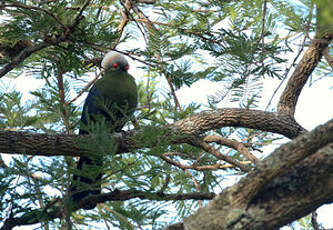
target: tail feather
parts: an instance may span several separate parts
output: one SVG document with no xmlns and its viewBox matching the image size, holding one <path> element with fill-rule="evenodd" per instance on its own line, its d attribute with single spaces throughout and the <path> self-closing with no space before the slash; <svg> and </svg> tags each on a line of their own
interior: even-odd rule
<svg viewBox="0 0 333 230">
<path fill-rule="evenodd" d="M 83 170 L 84 174 L 90 173 L 89 177 L 82 175 L 76 173 L 73 177 L 72 184 L 70 189 L 72 198 L 75 202 L 79 202 L 82 199 L 90 195 L 97 195 L 101 193 L 101 185 L 100 187 L 102 175 L 99 171 L 98 173 L 100 167 L 102 167 L 102 157 L 90 157 L 82 156 L 79 160 L 77 166 L 77 170 Z M 84 208 L 87 209 L 93 209 L 97 205 L 93 204 Z M 80 129 L 79 135 L 87 134 L 87 132 Z"/>
</svg>

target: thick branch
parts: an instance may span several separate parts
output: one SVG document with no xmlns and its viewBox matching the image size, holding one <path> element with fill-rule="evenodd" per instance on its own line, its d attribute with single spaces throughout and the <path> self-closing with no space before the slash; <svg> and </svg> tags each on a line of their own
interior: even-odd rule
<svg viewBox="0 0 333 230">
<path fill-rule="evenodd" d="M 324 125 L 319 127 L 312 131 L 301 136 L 293 141 L 282 146 L 263 161 L 258 164 L 258 168 L 251 172 L 237 184 L 225 190 L 204 208 L 184 220 L 184 229 L 189 230 L 205 229 L 209 230 L 222 229 L 263 230 L 276 229 L 315 210 L 321 205 L 333 201 L 333 119 Z"/>
<path fill-rule="evenodd" d="M 319 62 L 323 54 L 323 52 L 328 46 L 332 38 L 324 38 L 320 39 L 313 39 L 308 49 L 305 53 L 289 80 L 285 89 L 280 98 L 278 105 L 278 112 L 281 112 L 289 114 L 294 117 L 295 109 L 296 105 L 300 94 L 303 88 L 314 69 Z"/>
<path fill-rule="evenodd" d="M 263 186 L 280 174 L 284 173 L 296 164 L 312 154 L 319 149 L 330 143 L 333 143 L 333 119 L 324 125 L 318 126 L 315 130 L 298 137 L 294 140 L 280 147 L 272 154 L 258 164 L 256 170 L 252 171 L 247 177 L 242 180 L 234 187 L 235 191 L 242 191 L 246 190 L 246 193 L 239 193 L 235 196 L 235 200 L 241 205 L 245 206 L 251 201 L 252 197 L 256 196 L 261 190 Z"/>
<path fill-rule="evenodd" d="M 216 110 L 206 111 L 197 114 L 176 122 L 168 126 L 155 128 L 163 131 L 164 139 L 167 137 L 169 142 L 176 144 L 194 142 L 192 137 L 203 133 L 207 131 L 231 126 L 249 128 L 281 134 L 292 139 L 305 131 L 296 121 L 287 115 L 261 111 L 257 110 L 252 110 L 229 108 Z M 21 154 L 52 156 L 58 155 L 77 156 L 89 154 L 89 150 L 82 147 L 81 143 L 88 143 L 94 140 L 87 136 L 67 135 L 60 135 L 42 134 L 26 132 L 0 131 L 0 152 L 12 154 L 16 153 Z M 118 153 L 128 152 L 139 148 L 152 147 L 159 144 L 158 140 L 153 144 L 151 140 L 146 142 L 143 140 L 143 130 L 134 130 L 115 138 L 119 145 L 118 149 Z"/>
<path fill-rule="evenodd" d="M 248 128 L 280 134 L 292 139 L 306 131 L 306 130 L 299 125 L 293 118 L 287 115 L 257 110 L 230 108 L 223 108 L 221 109 L 204 111 L 198 114 L 189 117 L 173 124 L 174 127 L 187 134 L 198 135 L 210 130 L 225 127 L 241 127 Z"/>
</svg>

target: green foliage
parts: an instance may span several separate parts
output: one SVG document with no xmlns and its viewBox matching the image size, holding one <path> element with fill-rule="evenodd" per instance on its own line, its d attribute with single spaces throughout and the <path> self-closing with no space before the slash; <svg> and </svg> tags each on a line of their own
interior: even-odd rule
<svg viewBox="0 0 333 230">
<path fill-rule="evenodd" d="M 93 0 L 83 11 L 82 17 L 77 17 L 86 1 L 79 0 L 67 1 L 51 1 L 10 0 L 0 3 L 0 11 L 7 16 L 0 23 L 0 51 L 1 55 L 0 68 L 4 67 L 28 48 L 14 49 L 20 41 L 29 40 L 33 47 L 46 44 L 44 48 L 34 52 L 5 77 L 39 79 L 45 84 L 30 92 L 28 101 L 22 100 L 22 93 L 3 84 L 0 91 L 0 130 L 31 130 L 35 132 L 72 134 L 76 132 L 82 108 L 82 101 L 87 93 L 81 91 L 99 70 L 99 63 L 102 56 L 108 49 L 115 49 L 132 58 L 138 68 L 132 72 L 139 86 L 139 106 L 135 113 L 136 125 L 144 135 L 136 143 L 154 147 L 135 150 L 130 153 L 116 154 L 117 145 L 110 138 L 102 122 L 97 124 L 91 123 L 88 127 L 94 142 L 78 144 L 96 154 L 105 154 L 103 167 L 91 171 L 103 171 L 103 192 L 133 189 L 151 194 L 181 194 L 197 192 L 219 192 L 226 187 L 225 183 L 230 177 L 244 174 L 200 148 L 187 144 L 170 143 L 174 135 L 166 126 L 208 108 L 216 109 L 221 101 L 237 102 L 240 108 L 257 108 L 262 94 L 262 82 L 264 78 L 284 79 L 285 68 L 288 64 L 286 56 L 294 53 L 292 43 L 296 36 L 304 35 L 306 28 L 311 35 L 315 30 L 313 4 L 310 0 L 292 1 L 267 1 L 267 13 L 263 15 L 263 1 L 222 1 L 218 0 L 202 1 L 183 0 L 175 1 L 159 0 L 152 4 L 135 2 L 137 9 L 124 10 L 123 1 L 105 0 Z M 0 167 L 0 210 L 11 210 L 14 216 L 45 206 L 56 197 L 66 197 L 71 175 L 75 173 L 74 160 L 68 157 L 26 157 L 14 156 L 8 161 L 9 167 Z M 160 229 L 168 223 L 176 221 L 198 209 L 200 202 L 191 200 L 158 200 L 156 196 L 150 200 L 137 198 L 124 201 L 108 202 L 89 212 L 80 210 L 68 216 L 72 217 L 47 223 L 54 228 L 61 228 L 71 219 L 74 229 L 93 228 L 97 225 L 112 229 Z M 246 129 L 227 127 L 206 133 L 251 144 L 250 150 L 260 149 L 278 139 L 267 133 Z M 177 108 L 172 90 L 177 90 L 198 84 L 205 80 L 224 86 L 217 92 L 204 92 L 207 96 L 212 95 L 206 106 L 195 101 Z M 214 143 L 212 147 L 238 161 L 248 160 L 239 151 Z M 324 77 L 332 75 L 332 70 L 326 62 L 321 62 L 317 70 Z M 120 30 L 124 17 L 129 17 L 125 28 Z M 325 14 L 322 20 L 330 22 L 331 18 Z M 210 169 L 219 164 L 226 169 Z M 66 34 L 66 38 L 56 43 L 52 43 Z M 133 129 L 133 125 L 130 121 L 126 128 Z M 1 215 L 1 219 L 5 218 L 5 211 Z M 262 29 L 263 17 L 266 23 Z M 74 98 L 83 92 L 79 99 Z M 14 51 L 8 56 L 8 50 Z M 38 180 L 33 176 L 38 175 Z"/>
</svg>

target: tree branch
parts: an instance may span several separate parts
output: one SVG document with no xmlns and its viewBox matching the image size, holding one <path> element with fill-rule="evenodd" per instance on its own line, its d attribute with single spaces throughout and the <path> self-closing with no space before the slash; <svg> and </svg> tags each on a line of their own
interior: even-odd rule
<svg viewBox="0 0 333 230">
<path fill-rule="evenodd" d="M 198 138 L 192 138 L 207 131 L 231 126 L 249 128 L 281 134 L 289 138 L 293 138 L 306 131 L 292 118 L 285 114 L 280 114 L 255 110 L 231 108 L 225 108 L 223 109 L 204 111 L 164 127 L 147 127 L 154 128 L 163 132 L 163 139 L 168 138 L 169 142 L 174 144 L 187 143 L 193 144 Z M 0 153 L 52 156 L 60 155 L 69 156 L 81 156 L 89 153 L 90 149 L 86 149 L 79 143 L 88 143 L 93 141 L 92 137 L 86 136 L 55 134 L 43 134 L 27 132 L 4 131 L 0 131 Z M 139 148 L 152 147 L 159 144 L 157 136 L 155 143 L 151 141 L 137 141 L 143 139 L 144 128 L 139 130 L 134 130 L 126 132 L 122 135 L 113 136 L 118 144 L 118 149 L 117 153 L 129 152 Z"/>
<path fill-rule="evenodd" d="M 242 142 L 238 142 L 238 141 L 218 136 L 210 135 L 204 137 L 204 141 L 210 143 L 210 142 L 214 142 L 219 144 L 224 145 L 231 148 L 236 150 L 242 154 L 245 157 L 251 161 L 255 164 L 260 161 L 259 160 L 259 159 L 254 156 Z"/>
<path fill-rule="evenodd" d="M 173 165 L 183 170 L 188 169 L 192 169 L 198 171 L 217 170 L 224 169 L 235 168 L 236 166 L 232 164 L 219 164 L 221 163 L 202 165 L 198 165 L 195 163 L 194 163 L 190 165 L 183 165 L 183 164 L 168 157 L 170 155 L 179 155 L 181 154 L 173 153 L 165 153 L 161 155 L 161 159 L 162 159 L 169 164 Z M 250 165 L 251 163 L 251 161 L 239 161 L 239 164 L 246 165 Z"/>
<path fill-rule="evenodd" d="M 201 148 L 215 156 L 217 158 L 235 166 L 239 168 L 243 171 L 246 172 L 250 171 L 250 168 L 246 165 L 242 164 L 238 161 L 226 155 L 222 154 L 210 145 L 207 143 L 203 141 L 199 141 L 195 143 L 196 146 L 201 147 Z"/>
<path fill-rule="evenodd" d="M 78 203 L 73 204 L 69 197 L 63 200 L 57 199 L 53 202 L 48 205 L 44 210 L 27 210 L 26 214 L 20 217 L 10 216 L 4 223 L 1 229 L 2 230 L 12 229 L 13 227 L 18 226 L 34 224 L 51 220 L 62 217 L 63 213 L 62 214 L 65 204 L 69 207 L 72 212 L 83 208 L 92 203 L 96 204 L 99 203 L 103 203 L 107 201 L 123 201 L 137 198 L 142 200 L 146 199 L 158 201 L 183 200 L 187 200 L 191 199 L 196 200 L 210 200 L 214 198 L 215 194 L 213 193 L 206 193 L 198 192 L 194 193 L 176 194 L 169 194 L 149 192 L 141 191 L 132 189 L 130 190 L 119 190 L 117 189 L 113 191 L 108 193 L 97 195 L 92 195 L 87 197 L 83 199 Z"/>
<path fill-rule="evenodd" d="M 296 164 L 312 154 L 319 149 L 333 142 L 333 119 L 324 125 L 319 126 L 314 130 L 298 137 L 294 140 L 280 147 L 272 154 L 258 164 L 256 169 L 250 173 L 247 177 L 240 181 L 236 187 L 242 191 L 242 187 L 247 190 L 246 194 L 238 194 L 237 202 L 247 205 L 247 201 L 251 201 L 252 197 L 256 196 L 262 189 L 262 187 L 272 180 L 278 175 L 284 173 Z"/>
<path fill-rule="evenodd" d="M 68 27 L 62 23 L 62 21 L 55 15 L 50 11 L 46 9 L 38 7 L 25 5 L 23 4 L 15 3 L 11 3 L 13 4 L 3 5 L 2 4 L 1 8 L 9 8 L 14 7 L 26 9 L 38 11 L 42 12 L 48 15 L 54 19 L 64 30 L 65 31 L 69 30 L 68 29 Z"/>
<path fill-rule="evenodd" d="M 9 63 L 5 65 L 1 70 L 0 68 L 0 78 L 2 77 L 12 70 L 16 67 L 32 54 L 47 47 L 54 45 L 56 45 L 67 40 L 69 35 L 76 27 L 83 18 L 82 14 L 84 10 L 88 5 L 90 1 L 91 0 L 88 0 L 81 9 L 80 11 L 75 18 L 72 24 L 68 27 L 64 26 L 66 29 L 63 34 L 54 39 L 52 37 L 51 39 L 46 37 L 43 42 L 40 43 L 26 48 Z"/>
<path fill-rule="evenodd" d="M 295 109 L 296 105 L 300 94 L 309 77 L 315 68 L 318 64 L 323 54 L 323 52 L 329 45 L 332 38 L 328 37 L 329 38 L 313 39 L 308 49 L 305 53 L 289 80 L 285 89 L 281 96 L 278 105 L 278 109 L 277 107 L 278 112 L 286 113 L 294 117 Z"/>
<path fill-rule="evenodd" d="M 213 230 L 217 229 L 224 230 L 234 230 L 238 229 L 247 230 L 263 230 L 276 229 L 315 210 L 321 205 L 333 201 L 333 119 L 324 125 L 318 127 L 314 130 L 301 136 L 290 142 L 282 146 L 264 160 L 258 164 L 258 168 L 251 172 L 237 184 L 225 190 L 211 201 L 205 208 L 199 209 L 197 213 L 184 219 L 183 223 L 178 223 L 176 227 L 183 226 L 180 228 L 173 228 L 170 226 L 166 229 L 183 229 L 200 230 L 205 229 Z"/>
</svg>

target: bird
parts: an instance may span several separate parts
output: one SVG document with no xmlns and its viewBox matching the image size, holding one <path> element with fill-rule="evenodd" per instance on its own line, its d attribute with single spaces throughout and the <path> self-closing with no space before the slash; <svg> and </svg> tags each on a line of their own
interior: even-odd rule
<svg viewBox="0 0 333 230">
<path fill-rule="evenodd" d="M 138 98 L 137 86 L 134 77 L 128 73 L 129 68 L 129 64 L 123 55 L 115 51 L 109 51 L 104 57 L 101 63 L 104 72 L 101 78 L 94 83 L 87 96 L 84 104 L 80 121 L 81 123 L 79 131 L 79 135 L 89 135 L 89 124 L 103 121 L 106 129 L 112 133 L 121 131 L 123 127 L 131 118 L 137 106 Z M 77 169 L 73 176 L 70 190 L 73 200 L 77 202 L 90 195 L 96 195 L 101 194 L 101 184 L 102 174 L 100 170 L 103 164 L 103 156 L 96 154 L 88 154 L 90 155 L 81 156 L 77 164 Z M 89 204 L 83 209 L 91 209 L 95 208 L 96 204 Z"/>
</svg>

